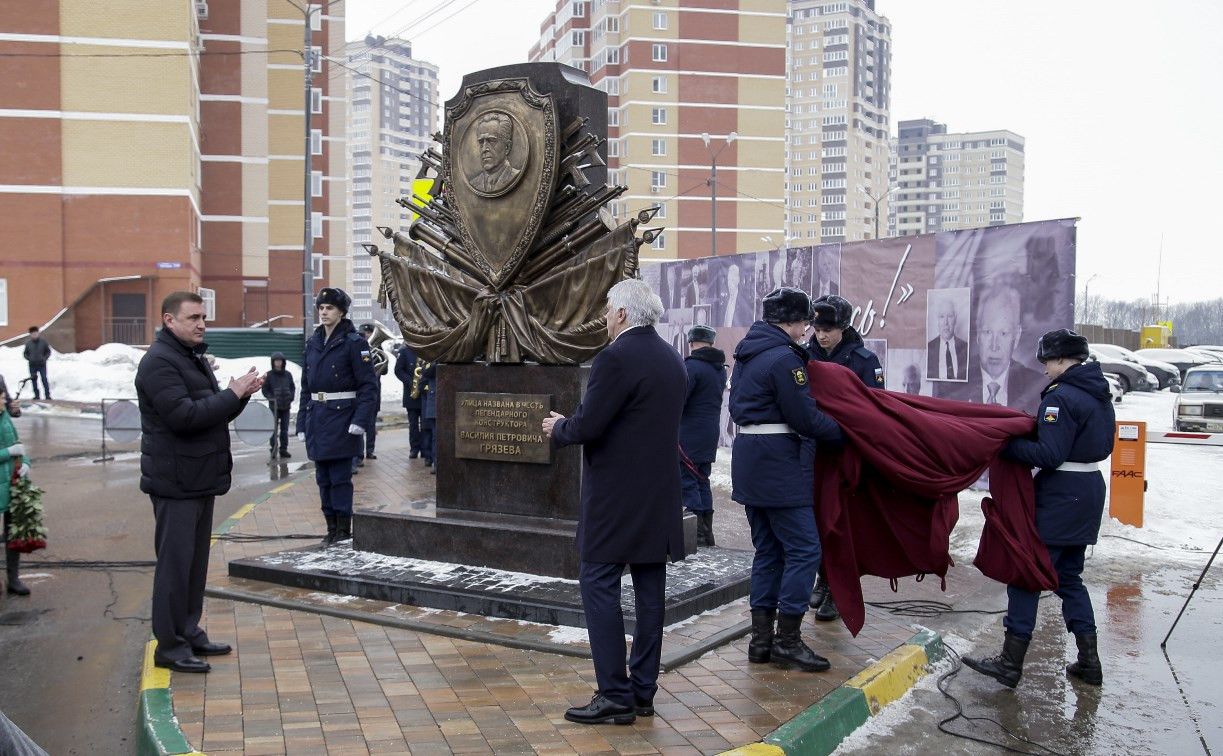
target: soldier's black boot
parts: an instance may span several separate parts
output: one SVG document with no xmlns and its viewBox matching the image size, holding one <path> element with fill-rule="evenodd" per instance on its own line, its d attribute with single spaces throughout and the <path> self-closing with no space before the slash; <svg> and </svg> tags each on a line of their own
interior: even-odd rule
<svg viewBox="0 0 1223 756">
<path fill-rule="evenodd" d="M 840 617 L 840 613 L 830 592 L 828 592 L 823 601 L 817 610 L 815 615 L 817 620 L 823 622 L 833 621 Z"/>
<path fill-rule="evenodd" d="M 752 634 L 748 649 L 748 658 L 750 663 L 766 663 L 770 661 L 770 654 L 774 638 L 774 625 L 777 614 L 776 610 L 752 610 L 751 614 L 752 622 Z"/>
<path fill-rule="evenodd" d="M 817 579 L 809 601 L 809 607 L 815 609 L 820 608 L 829 594 L 829 589 L 827 584 L 822 575 L 817 575 Z"/>
<path fill-rule="evenodd" d="M 713 509 L 700 514 L 705 527 L 706 541 L 706 546 L 712 547 L 716 545 L 713 527 L 713 520 L 714 514 Z"/>
<path fill-rule="evenodd" d="M 325 518 L 327 526 L 327 534 L 319 544 L 323 546 L 327 546 L 331 544 L 336 540 L 337 526 L 337 517 L 333 515 L 325 515 Z"/>
<path fill-rule="evenodd" d="M 801 623 L 804 615 L 779 614 L 777 629 L 770 652 L 770 658 L 773 663 L 783 666 L 793 666 L 805 671 L 824 671 L 830 668 L 830 661 L 814 653 L 801 639 Z"/>
<path fill-rule="evenodd" d="M 1102 668 L 1097 649 L 1097 635 L 1094 631 L 1090 633 L 1076 633 L 1075 637 L 1079 652 L 1077 661 L 1067 666 L 1066 670 L 1069 675 L 1076 677 L 1091 685 L 1102 685 Z"/>
<path fill-rule="evenodd" d="M 1005 636 L 1002 653 L 998 656 L 980 659 L 967 656 L 962 657 L 964 664 L 976 671 L 991 677 L 1008 687 L 1015 688 L 1021 679 L 1024 660 L 1030 641 L 1008 633 Z"/>
<path fill-rule="evenodd" d="M 19 578 L 19 564 L 21 555 L 18 551 L 10 550 L 6 548 L 7 585 L 6 589 L 7 593 L 17 595 L 24 596 L 30 594 L 30 590 Z"/>
<path fill-rule="evenodd" d="M 338 543 L 347 540 L 351 540 L 352 536 L 351 524 L 353 517 L 341 515 L 337 517 L 337 529 L 334 543 Z"/>
</svg>

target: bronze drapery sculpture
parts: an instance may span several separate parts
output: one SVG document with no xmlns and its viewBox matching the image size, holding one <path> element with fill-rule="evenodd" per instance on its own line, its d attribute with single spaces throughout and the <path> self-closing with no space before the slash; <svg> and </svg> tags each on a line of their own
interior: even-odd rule
<svg viewBox="0 0 1223 756">
<path fill-rule="evenodd" d="M 588 119 L 576 115 L 558 129 L 558 97 L 537 91 L 529 75 L 480 80 L 477 74 L 466 77 L 460 95 L 447 103 L 444 133 L 434 137 L 444 145 L 444 153 L 424 151 L 420 179 L 435 175 L 429 197 L 401 198 L 398 202 L 418 215 L 406 234 L 379 227 L 385 237 L 394 241 L 393 254 L 364 245 L 379 261 L 382 277 L 380 299 L 391 308 L 407 344 L 422 358 L 447 362 L 466 362 L 575 364 L 591 358 L 607 341 L 603 316 L 606 291 L 621 279 L 638 276 L 638 247 L 654 240 L 663 229 L 651 229 L 636 237 L 638 225 L 649 222 L 658 209 L 653 207 L 616 226 L 605 206 L 627 189 L 623 186 L 593 186 L 585 172 L 605 165 L 599 149 L 606 139 L 587 130 Z M 566 86 L 583 86 L 572 82 L 582 72 L 566 69 Z"/>
</svg>

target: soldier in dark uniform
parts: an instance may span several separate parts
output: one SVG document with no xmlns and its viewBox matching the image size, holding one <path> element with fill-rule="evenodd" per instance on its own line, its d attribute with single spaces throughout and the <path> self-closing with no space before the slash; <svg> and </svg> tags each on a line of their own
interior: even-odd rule
<svg viewBox="0 0 1223 756">
<path fill-rule="evenodd" d="M 431 473 L 436 475 L 436 371 L 437 363 L 433 361 L 426 361 L 422 367 L 422 375 L 420 383 L 422 407 L 422 429 L 421 442 L 425 465 L 432 468 Z"/>
<path fill-rule="evenodd" d="M 852 306 L 848 300 L 835 294 L 820 296 L 813 302 L 814 318 L 810 323 L 812 334 L 807 346 L 809 359 L 820 362 L 830 362 L 842 365 L 852 370 L 867 387 L 884 388 L 884 374 L 877 356 L 865 347 L 861 336 L 851 324 Z M 832 621 L 837 619 L 840 615 L 830 591 L 821 566 L 815 587 L 808 604 L 816 610 L 816 619 L 820 621 Z"/>
<path fill-rule="evenodd" d="M 692 349 L 684 364 L 687 372 L 687 392 L 680 426 L 681 474 L 681 485 L 684 508 L 697 516 L 697 546 L 714 546 L 713 519 L 713 497 L 709 480 L 718 447 L 719 431 L 718 426 L 726 380 L 725 353 L 713 346 L 717 331 L 705 325 L 696 325 L 689 330 L 688 341 Z"/>
<path fill-rule="evenodd" d="M 420 375 L 418 368 L 423 372 L 423 360 L 418 360 L 411 348 L 405 345 L 398 352 L 393 374 L 403 383 L 403 406 L 407 413 L 409 428 L 409 459 L 414 459 L 421 455 L 421 416 Z"/>
<path fill-rule="evenodd" d="M 807 385 L 807 354 L 798 342 L 813 315 L 809 295 L 798 289 L 784 287 L 771 291 L 764 299 L 762 321 L 756 321 L 736 348 L 730 395 L 730 414 L 741 429 L 734 442 L 732 464 L 733 500 L 745 506 L 755 550 L 750 591 L 752 634 L 748 652 L 749 662 L 791 664 L 808 671 L 828 670 L 830 662 L 812 652 L 801 639 L 801 624 L 822 555 L 814 514 L 812 476 L 800 473 L 804 464 L 803 439 L 839 443 L 844 439 L 838 424 L 819 411 Z"/>
<path fill-rule="evenodd" d="M 1039 342 L 1037 356 L 1051 382 L 1041 394 L 1035 438 L 1011 438 L 1002 456 L 1040 469 L 1035 478 L 1036 527 L 1057 573 L 1063 616 L 1067 630 L 1075 635 L 1078 652 L 1077 661 L 1067 666 L 1067 673 L 1093 685 L 1102 684 L 1102 671 L 1097 649 L 1096 627 L 1090 597 L 1082 581 L 1086 547 L 1097 542 L 1105 498 L 1105 482 L 1097 464 L 1113 452 L 1115 416 L 1108 385 L 1098 362 L 1089 362 L 1088 339 L 1064 328 L 1046 333 Z M 1014 689 L 1020 680 L 1024 658 L 1036 623 L 1039 593 L 1008 585 L 1008 610 L 1003 622 L 1006 632 L 1001 655 L 989 658 L 963 657 L 966 665 Z"/>
<path fill-rule="evenodd" d="M 315 462 L 317 482 L 327 527 L 326 545 L 351 538 L 353 492 L 352 477 L 352 459 L 361 453 L 362 437 L 375 421 L 378 400 L 377 387 L 369 346 L 346 316 L 352 299 L 341 289 L 327 287 L 316 296 L 316 307 L 321 323 L 307 343 L 301 379 L 301 395 L 297 421 L 298 436 L 304 441 L 308 458 Z"/>
<path fill-rule="evenodd" d="M 364 437 L 363 453 L 353 459 L 354 474 L 356 474 L 355 468 L 364 467 L 364 459 L 376 460 L 375 448 L 377 431 L 376 426 L 376 420 L 381 400 L 381 378 L 386 369 L 386 364 L 377 365 L 377 360 L 373 360 L 375 378 L 377 386 L 379 407 L 375 411 L 375 422 L 368 427 Z M 360 326 L 360 333 L 366 341 L 368 350 L 373 354 L 372 347 L 368 346 L 370 339 L 376 330 L 373 324 L 367 323 Z"/>
</svg>

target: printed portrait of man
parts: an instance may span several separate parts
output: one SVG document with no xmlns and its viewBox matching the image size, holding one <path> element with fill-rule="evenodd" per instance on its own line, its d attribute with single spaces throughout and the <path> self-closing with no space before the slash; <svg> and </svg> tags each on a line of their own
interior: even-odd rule
<svg viewBox="0 0 1223 756">
<path fill-rule="evenodd" d="M 958 334 L 965 332 L 965 324 L 961 324 L 958 311 L 961 306 L 967 309 L 967 301 L 957 303 L 957 298 L 967 300 L 969 289 L 953 289 L 949 290 L 930 290 L 929 295 L 929 310 L 933 317 L 934 333 L 927 343 L 927 377 L 935 380 L 952 381 L 968 381 L 968 342 Z"/>
<path fill-rule="evenodd" d="M 812 293 L 814 298 L 827 295 L 839 295 L 840 263 L 840 250 L 838 245 L 825 245 L 817 249 L 816 256 L 816 269 L 817 279 Z"/>
<path fill-rule="evenodd" d="M 494 194 L 502 193 L 512 187 L 522 170 L 513 166 L 510 161 L 514 135 L 513 121 L 506 113 L 491 111 L 479 117 L 476 124 L 475 135 L 480 163 L 482 170 L 468 175 L 467 178 L 472 188 L 481 193 Z"/>
</svg>

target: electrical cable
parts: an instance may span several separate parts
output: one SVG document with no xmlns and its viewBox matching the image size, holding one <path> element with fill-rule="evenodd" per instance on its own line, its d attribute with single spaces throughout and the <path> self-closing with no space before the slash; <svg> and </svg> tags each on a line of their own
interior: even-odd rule
<svg viewBox="0 0 1223 756">
<path fill-rule="evenodd" d="M 953 668 L 939 677 L 936 685 L 941 694 L 951 701 L 955 708 L 955 713 L 939 722 L 938 729 L 945 734 L 997 747 L 1011 753 L 1026 754 L 1030 756 L 1069 756 L 1037 742 L 1029 740 L 1012 732 L 998 721 L 988 716 L 970 716 L 964 713 L 963 704 L 947 689 L 951 686 L 948 681 L 955 677 L 963 667 L 959 654 L 949 646 L 945 647 L 954 664 Z M 988 722 L 994 724 L 1012 739 L 1042 750 L 1036 751 L 1024 750 L 974 735 L 952 731 L 945 726 L 958 719 L 962 719 L 969 722 Z"/>
<path fill-rule="evenodd" d="M 899 600 L 884 602 L 863 602 L 868 606 L 879 608 L 890 614 L 898 616 L 927 618 L 936 617 L 946 614 L 977 614 L 992 615 L 1005 614 L 1006 610 L 966 609 L 955 609 L 948 603 L 930 600 Z"/>
</svg>

